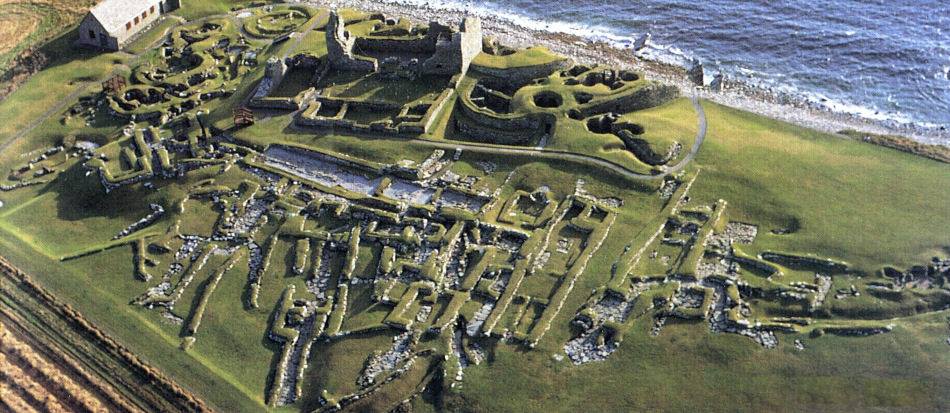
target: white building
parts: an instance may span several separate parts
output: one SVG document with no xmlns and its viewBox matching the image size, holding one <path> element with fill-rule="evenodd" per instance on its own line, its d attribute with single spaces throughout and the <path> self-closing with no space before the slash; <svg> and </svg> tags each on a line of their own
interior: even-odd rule
<svg viewBox="0 0 950 413">
<path fill-rule="evenodd" d="M 124 46 L 129 39 L 156 20 L 162 15 L 178 8 L 180 4 L 180 0 L 103 0 L 89 11 L 80 23 L 79 30 L 79 43 L 110 50 L 117 50 Z"/>
</svg>

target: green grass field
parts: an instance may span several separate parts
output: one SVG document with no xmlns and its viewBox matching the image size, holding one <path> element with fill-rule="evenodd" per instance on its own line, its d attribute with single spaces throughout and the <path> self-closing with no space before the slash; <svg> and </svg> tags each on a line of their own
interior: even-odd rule
<svg viewBox="0 0 950 413">
<path fill-rule="evenodd" d="M 365 389 L 357 383 L 370 356 L 388 351 L 401 330 L 387 323 L 413 322 L 415 364 L 400 365 L 406 371 L 346 407 L 353 410 L 390 410 L 406 397 L 416 411 L 949 411 L 950 360 L 947 281 L 880 292 L 869 287 L 894 282 L 880 274 L 886 265 L 903 270 L 950 253 L 950 165 L 840 136 L 821 133 L 702 100 L 708 126 L 705 142 L 683 174 L 670 178 L 681 185 L 670 202 L 659 195 L 662 180 L 629 177 L 590 162 L 494 151 L 502 144 L 466 149 L 431 181 L 447 171 L 471 181 L 467 191 L 484 193 L 485 209 L 466 213 L 425 205 L 421 209 L 319 183 L 315 177 L 283 171 L 256 154 L 286 144 L 354 161 L 338 168 L 371 182 L 408 185 L 406 177 L 379 167 L 406 161 L 418 165 L 439 148 L 451 159 L 458 100 L 454 94 L 427 134 L 417 137 L 340 129 L 306 129 L 296 126 L 290 110 L 258 110 L 255 124 L 235 129 L 232 110 L 242 105 L 264 73 L 262 64 L 234 80 L 236 93 L 200 105 L 202 125 L 228 136 L 213 142 L 192 127 L 183 134 L 164 124 L 154 145 L 185 146 L 171 162 L 201 162 L 208 167 L 104 191 L 96 171 L 81 156 L 64 157 L 43 183 L 0 193 L 0 253 L 144 359 L 221 411 L 311 411 Z M 754 261 L 767 252 L 811 256 L 846 264 L 848 270 L 832 272 L 830 291 L 820 311 L 808 312 L 802 302 L 777 295 L 796 291 L 796 282 L 814 287 L 816 266 L 772 263 L 784 273 L 770 277 L 743 267 L 737 276 L 746 289 L 731 288 L 750 320 L 771 323 L 779 315 L 807 319 L 807 324 L 776 334 L 778 347 L 768 349 L 741 335 L 712 332 L 708 320 L 670 319 L 654 337 L 651 330 L 665 303 L 643 299 L 634 308 L 651 307 L 619 324 L 624 341 L 606 361 L 575 365 L 565 356 L 564 345 L 584 331 L 571 321 L 609 286 L 627 290 L 633 285 L 616 272 L 668 218 L 691 219 L 704 231 L 719 233 L 727 221 L 756 225 L 756 240 L 735 250 Z M 127 75 L 162 58 L 142 45 L 159 40 L 174 25 L 169 19 L 123 54 L 69 49 L 67 32 L 44 47 L 61 52 L 54 62 L 0 104 L 0 184 L 20 182 L 10 173 L 69 136 L 102 144 L 107 170 L 143 171 L 149 160 L 123 166 L 122 156 L 142 157 L 153 149 L 133 138 L 117 138 L 127 122 L 115 120 L 104 110 L 89 124 L 63 115 L 81 96 L 97 91 L 101 79 L 114 72 Z M 557 125 L 545 148 L 604 159 L 645 175 L 652 169 L 629 152 L 616 134 L 592 132 L 563 107 L 555 109 Z M 331 97 L 402 105 L 441 90 L 447 79 L 392 80 L 337 72 L 318 85 Z M 620 120 L 643 126 L 642 138 L 658 153 L 678 142 L 688 151 L 697 132 L 697 113 L 685 97 L 658 106 L 620 114 Z M 462 343 L 477 343 L 486 359 L 466 367 L 460 382 L 452 328 L 424 333 L 449 306 L 455 292 L 467 300 L 455 309 L 468 324 L 489 298 L 509 306 L 492 315 L 492 337 L 462 337 Z M 314 314 L 328 317 L 313 344 L 296 403 L 277 408 L 272 397 L 288 335 L 305 331 L 298 322 Z M 446 280 L 440 266 L 452 235 L 465 240 L 464 257 L 482 257 L 461 270 L 459 285 L 477 263 L 487 271 L 475 274 L 470 292 Z M 544 49 L 534 48 L 503 56 L 480 54 L 472 64 L 497 70 L 548 63 L 557 58 Z M 563 85 L 554 74 L 550 85 L 530 85 L 511 95 L 515 113 L 537 112 L 532 94 L 545 88 L 570 96 L 576 89 L 611 95 L 608 86 Z M 218 248 L 188 284 L 172 264 L 199 265 L 176 254 L 188 235 L 201 235 L 201 244 Z M 646 286 L 643 297 L 669 296 L 686 277 L 654 261 L 641 261 L 629 277 L 675 275 L 662 284 Z M 499 217 L 510 198 L 546 188 L 557 207 L 539 229 L 527 224 L 547 206 L 523 201 L 509 221 Z M 213 287 L 192 345 L 184 350 L 185 328 L 214 276 L 235 250 L 242 254 Z M 184 288 L 169 315 L 134 302 L 165 283 Z M 652 238 L 659 255 L 683 254 L 707 263 L 717 260 L 713 246 L 689 247 Z M 189 19 L 213 16 L 250 2 L 187 2 L 177 15 Z M 267 208 L 242 238 L 206 239 L 239 226 L 234 218 L 261 204 Z M 326 302 L 307 292 L 324 256 L 318 245 L 328 249 Z M 863 338 L 820 333 L 835 328 L 872 328 L 893 323 L 893 331 Z M 326 54 L 325 32 L 305 32 L 296 52 Z M 150 212 L 152 203 L 164 207 L 165 214 L 131 236 L 112 238 Z M 274 45 L 257 38 L 263 60 L 288 53 L 294 40 Z M 307 73 L 295 73 L 275 94 L 291 95 L 310 79 Z M 360 109 L 347 114 L 362 123 L 394 116 L 391 112 Z M 136 245 L 146 245 L 148 282 L 136 277 Z M 251 241 L 262 248 L 266 270 L 252 275 Z M 545 331 L 535 346 L 500 338 L 506 328 L 516 337 Z M 528 240 L 512 248 L 499 234 L 528 233 Z M 371 20 L 349 26 L 355 35 L 368 33 L 375 23 Z M 390 303 L 374 301 L 385 282 Z M 351 9 L 345 13 L 350 21 L 368 17 Z M 431 306 L 432 316 L 415 319 L 424 306 Z M 297 302 L 281 300 L 292 285 Z M 300 258 L 307 262 L 300 275 L 292 270 Z M 453 187 L 434 184 L 442 197 Z M 306 256 L 297 257 L 299 245 L 310 246 Z M 702 241 L 676 233 L 677 240 Z M 411 255 L 424 245 L 433 251 Z M 684 192 L 690 201 L 675 203 Z"/>
<path fill-rule="evenodd" d="M 709 135 L 696 160 L 705 175 L 698 183 L 694 193 L 709 201 L 721 198 L 729 200 L 735 214 L 732 219 L 757 223 L 763 229 L 789 228 L 794 221 L 802 229 L 790 235 L 766 235 L 755 247 L 796 252 L 820 251 L 821 255 L 849 262 L 862 272 L 869 274 L 888 264 L 903 268 L 946 253 L 950 235 L 940 227 L 950 216 L 950 196 L 943 191 L 930 190 L 945 186 L 950 178 L 946 164 L 884 148 L 818 133 L 712 104 L 705 104 L 710 125 Z"/>
</svg>

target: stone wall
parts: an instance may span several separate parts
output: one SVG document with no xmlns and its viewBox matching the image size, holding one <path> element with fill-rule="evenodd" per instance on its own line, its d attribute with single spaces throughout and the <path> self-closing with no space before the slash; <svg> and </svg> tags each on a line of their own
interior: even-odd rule
<svg viewBox="0 0 950 413">
<path fill-rule="evenodd" d="M 296 68 L 312 69 L 316 70 L 318 69 L 322 69 L 321 60 L 320 58 L 309 54 L 302 53 L 294 56 L 288 59 L 289 66 Z"/>
<path fill-rule="evenodd" d="M 466 73 L 471 62 L 481 51 L 483 38 L 480 19 L 476 17 L 466 17 L 459 27 L 459 31 L 451 34 L 451 38 L 441 35 L 436 41 L 433 56 L 422 63 L 421 74 L 449 75 L 462 74 Z M 436 24 L 432 23 L 430 27 Z"/>
<path fill-rule="evenodd" d="M 413 39 L 383 38 L 376 38 L 362 37 L 356 39 L 356 46 L 361 50 L 365 50 L 385 52 L 391 53 L 395 52 L 414 53 L 432 53 L 435 49 L 437 36 L 430 33 L 424 37 Z"/>
<path fill-rule="evenodd" d="M 469 100 L 464 95 L 464 91 L 459 91 L 457 108 L 464 117 L 456 120 L 456 127 L 473 140 L 486 142 L 497 138 L 498 142 L 493 143 L 520 145 L 526 145 L 532 137 L 543 133 L 542 128 L 549 124 L 553 131 L 557 118 L 553 114 L 544 112 L 521 115 L 505 115 L 501 116 L 480 110 Z"/>
<path fill-rule="evenodd" d="M 265 97 L 261 98 L 254 98 L 249 101 L 249 106 L 256 108 L 266 109 L 289 110 L 296 110 L 300 108 L 300 104 L 293 98 L 276 98 Z"/>
<path fill-rule="evenodd" d="M 546 78 L 556 71 L 565 69 L 571 66 L 573 62 L 569 59 L 565 58 L 544 64 L 500 69 L 474 65 L 471 70 L 494 77 L 497 81 L 506 82 L 508 86 L 514 89 L 520 88 L 535 79 L 542 78 Z"/>
<path fill-rule="evenodd" d="M 85 18 L 80 23 L 78 31 L 79 36 L 78 43 L 90 46 L 103 48 L 111 50 L 118 50 L 119 46 L 118 41 L 115 37 L 110 35 L 98 22 L 91 14 L 87 14 Z"/>
<path fill-rule="evenodd" d="M 396 128 L 400 134 L 415 135 L 427 133 L 438 116 L 443 110 L 454 94 L 455 90 L 451 88 L 447 88 L 434 100 L 428 103 L 431 104 L 423 114 L 415 119 L 407 113 L 412 104 L 405 105 L 396 119 L 398 122 Z"/>
<path fill-rule="evenodd" d="M 341 70 L 368 71 L 376 71 L 378 67 L 376 59 L 355 55 L 353 51 L 356 39 L 349 32 L 345 30 L 345 24 L 336 11 L 331 11 L 326 28 L 326 40 L 328 53 L 327 56 L 330 67 Z"/>
<path fill-rule="evenodd" d="M 475 142 L 504 145 L 521 146 L 526 146 L 530 144 L 532 135 L 529 131 L 521 134 L 514 132 L 492 130 L 476 124 L 471 124 L 459 121 L 457 121 L 456 126 L 461 133 L 466 136 L 469 141 Z"/>
<path fill-rule="evenodd" d="M 475 113 L 476 117 L 455 118 L 455 125 L 462 134 L 466 136 L 468 140 L 478 142 L 507 145 L 524 146 L 530 145 L 533 139 L 543 133 L 541 129 L 545 124 L 555 125 L 554 115 L 547 113 L 538 113 L 509 118 L 500 118 L 486 115 L 476 112 L 466 112 L 466 104 L 457 105 L 466 113 Z"/>
<path fill-rule="evenodd" d="M 272 56 L 266 63 L 265 76 L 259 84 L 254 96 L 256 98 L 261 98 L 269 95 L 273 88 L 277 87 L 283 79 L 288 69 L 286 63 L 280 59 Z"/>
<path fill-rule="evenodd" d="M 430 22 L 426 36 L 413 38 L 385 37 L 365 37 L 357 38 L 344 29 L 345 24 L 336 12 L 332 11 L 326 27 L 327 59 L 332 69 L 345 70 L 374 71 L 379 70 L 379 62 L 374 58 L 355 54 L 354 49 L 394 54 L 402 53 L 419 54 L 432 54 L 422 62 L 418 70 L 419 75 L 431 75 L 450 76 L 466 73 L 471 62 L 481 51 L 483 38 L 480 20 L 471 16 L 463 20 L 457 32 L 450 27 L 437 22 Z"/>
<path fill-rule="evenodd" d="M 85 45 L 112 50 L 117 50 L 132 38 L 158 20 L 163 13 L 173 10 L 178 7 L 178 1 L 165 1 L 153 0 L 141 10 L 134 10 L 135 14 L 129 15 L 129 26 L 123 25 L 108 32 L 91 13 L 87 14 L 80 24 L 78 32 L 79 36 L 78 42 Z"/>
<path fill-rule="evenodd" d="M 608 112 L 625 113 L 657 106 L 661 105 L 675 98 L 679 95 L 679 91 L 675 86 L 656 83 L 652 83 L 646 86 L 615 98 L 610 98 L 600 101 L 591 102 L 579 108 L 582 116 L 586 118 L 595 115 Z"/>
</svg>

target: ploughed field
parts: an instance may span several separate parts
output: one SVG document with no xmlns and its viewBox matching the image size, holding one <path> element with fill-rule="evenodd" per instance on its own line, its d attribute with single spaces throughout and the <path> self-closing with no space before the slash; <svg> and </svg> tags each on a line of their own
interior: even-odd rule
<svg viewBox="0 0 950 413">
<path fill-rule="evenodd" d="M 186 2 L 178 17 L 146 33 L 126 53 L 70 52 L 0 104 L 0 203 L 0 255 L 61 301 L 130 351 L 141 371 L 160 372 L 182 387 L 149 387 L 149 394 L 171 391 L 187 409 L 233 411 L 388 411 L 409 409 L 483 411 L 884 410 L 941 411 L 950 408 L 943 391 L 950 382 L 950 191 L 950 166 L 941 162 L 770 120 L 685 96 L 632 70 L 576 63 L 537 47 L 518 51 L 482 38 L 478 24 L 431 25 L 369 12 L 288 5 L 242 8 L 229 2 Z M 118 403 L 87 389 L 75 371 L 25 356 L 36 343 L 6 332 L 3 348 L 5 405 L 13 411 L 94 409 L 94 403 Z M 9 293 L 3 307 L 29 320 L 44 305 L 16 306 L 17 295 Z M 54 107 L 42 114 L 24 107 Z M 191 393 L 209 405 L 189 402 Z"/>
<path fill-rule="evenodd" d="M 82 385 L 82 378 L 60 365 L 52 363 L 35 350 L 32 346 L 6 330 L 1 330 L 0 335 L 0 368 L 3 376 L 1 386 L 3 396 L 2 401 L 5 411 L 18 412 L 44 411 L 67 412 L 100 411 L 108 405 Z"/>
</svg>

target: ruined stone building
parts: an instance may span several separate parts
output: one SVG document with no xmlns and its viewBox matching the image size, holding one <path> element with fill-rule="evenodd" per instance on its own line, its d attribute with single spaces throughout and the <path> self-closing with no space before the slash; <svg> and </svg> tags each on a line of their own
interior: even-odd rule
<svg viewBox="0 0 950 413">
<path fill-rule="evenodd" d="M 147 27 L 162 15 L 180 7 L 180 0 L 104 0 L 91 9 L 80 23 L 78 44 L 86 45 L 111 50 L 118 50 L 122 47 L 136 34 Z"/>
<path fill-rule="evenodd" d="M 461 24 L 458 31 L 454 31 L 447 35 L 444 34 L 436 37 L 433 55 L 422 64 L 422 72 L 444 75 L 453 75 L 457 73 L 466 73 L 470 63 L 482 50 L 482 32 L 480 19 L 476 17 L 466 17 Z M 430 28 L 438 24 L 431 23 Z"/>
<path fill-rule="evenodd" d="M 466 72 L 471 61 L 481 52 L 483 39 L 480 19 L 476 17 L 466 17 L 457 29 L 437 22 L 431 22 L 425 35 L 419 38 L 378 37 L 370 36 L 358 38 L 345 29 L 345 23 L 336 12 L 331 12 L 326 32 L 328 55 L 328 62 L 332 68 L 342 70 L 378 71 L 380 60 L 394 59 L 403 61 L 420 75 L 441 75 L 450 76 Z"/>
<path fill-rule="evenodd" d="M 355 39 L 345 28 L 345 24 L 336 11 L 331 11 L 326 29 L 326 39 L 328 54 L 328 62 L 333 69 L 346 70 L 374 71 L 378 69 L 377 60 L 362 56 L 358 56 L 354 53 Z"/>
</svg>

